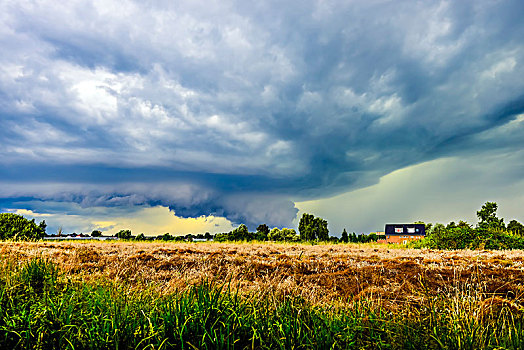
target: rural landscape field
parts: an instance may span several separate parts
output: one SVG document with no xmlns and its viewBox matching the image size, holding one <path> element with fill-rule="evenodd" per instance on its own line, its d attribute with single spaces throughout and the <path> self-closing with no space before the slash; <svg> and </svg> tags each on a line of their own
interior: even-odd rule
<svg viewBox="0 0 524 350">
<path fill-rule="evenodd" d="M 453 251 L 395 248 L 385 245 L 355 244 L 195 243 L 87 242 L 2 242 L 0 246 L 1 265 L 1 310 L 0 341 L 6 346 L 17 348 L 131 348 L 135 349 L 268 348 L 319 348 L 419 349 L 423 348 L 468 349 L 522 348 L 524 339 L 523 321 L 524 313 L 524 254 L 520 250 L 506 251 L 469 250 Z"/>
<path fill-rule="evenodd" d="M 399 349 L 480 350 L 524 349 L 524 0 L 349 0 L 223 1 L 193 0 L 23 0 L 0 0 L 0 350 L 78 350 Z"/>
</svg>

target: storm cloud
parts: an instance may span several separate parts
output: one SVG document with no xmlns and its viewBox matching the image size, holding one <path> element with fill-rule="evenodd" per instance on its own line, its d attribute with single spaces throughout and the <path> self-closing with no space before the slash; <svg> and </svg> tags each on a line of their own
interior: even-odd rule
<svg viewBox="0 0 524 350">
<path fill-rule="evenodd" d="M 0 5 L 0 119 L 0 195 L 4 208 L 13 203 L 55 202 L 76 203 L 84 207 L 166 206 L 185 218 L 206 215 L 223 216 L 235 223 L 291 225 L 297 213 L 294 202 L 326 197 L 375 184 L 383 176 L 402 168 L 445 157 L 468 157 L 484 153 L 512 154 L 522 148 L 524 130 L 519 122 L 524 111 L 524 30 L 522 1 L 413 2 L 409 1 L 260 1 L 256 3 L 227 1 L 103 1 L 72 1 L 60 4 L 55 1 L 3 1 Z M 511 142 L 495 135 L 508 127 Z"/>
</svg>

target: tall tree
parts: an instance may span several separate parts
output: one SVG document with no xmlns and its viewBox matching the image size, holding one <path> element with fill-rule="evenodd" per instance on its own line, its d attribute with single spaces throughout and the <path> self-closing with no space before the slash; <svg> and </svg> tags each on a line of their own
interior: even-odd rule
<svg viewBox="0 0 524 350">
<path fill-rule="evenodd" d="M 344 227 L 341 237 L 341 242 L 348 243 L 349 239 L 348 233 L 347 232 L 345 228 Z"/>
<path fill-rule="evenodd" d="M 299 227 L 300 239 L 304 241 L 309 241 L 317 239 L 320 240 L 325 241 L 329 240 L 329 234 L 328 225 L 327 221 L 321 218 L 310 214 L 304 213 L 299 223 Z"/>
<path fill-rule="evenodd" d="M 323 241 L 327 241 L 329 240 L 329 236 L 328 223 L 327 221 L 321 218 L 317 217 L 316 219 L 315 217 L 315 231 L 317 239 Z"/>
<path fill-rule="evenodd" d="M 315 239 L 315 234 L 313 230 L 314 216 L 315 215 L 304 213 L 300 219 L 298 228 L 299 230 L 300 239 L 304 241 L 310 241 Z"/>
<path fill-rule="evenodd" d="M 498 208 L 497 203 L 493 202 L 486 202 L 478 212 L 477 210 L 477 216 L 479 219 L 478 228 L 498 228 L 505 229 L 504 220 L 501 218 L 499 219 L 496 214 Z"/>
</svg>

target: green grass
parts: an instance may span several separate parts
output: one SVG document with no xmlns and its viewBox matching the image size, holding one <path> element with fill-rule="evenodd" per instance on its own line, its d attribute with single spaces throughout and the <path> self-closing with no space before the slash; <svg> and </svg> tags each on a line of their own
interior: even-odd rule
<svg viewBox="0 0 524 350">
<path fill-rule="evenodd" d="M 7 349 L 328 349 L 519 349 L 524 347 L 523 313 L 506 302 L 486 312 L 479 309 L 479 293 L 469 290 L 433 297 L 427 297 L 417 304 L 409 305 L 400 304 L 396 310 L 385 310 L 377 300 L 361 300 L 343 307 L 309 305 L 304 299 L 293 295 L 277 296 L 239 293 L 238 289 L 226 282 L 204 281 L 183 291 L 165 295 L 148 286 L 138 287 L 106 280 L 85 283 L 62 273 L 51 261 L 35 259 L 20 265 L 3 260 L 0 275 L 0 348 Z"/>
</svg>

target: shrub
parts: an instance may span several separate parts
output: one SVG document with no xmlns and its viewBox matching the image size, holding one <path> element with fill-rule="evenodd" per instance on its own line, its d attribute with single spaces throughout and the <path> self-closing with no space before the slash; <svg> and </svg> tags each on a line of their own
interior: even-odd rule
<svg viewBox="0 0 524 350">
<path fill-rule="evenodd" d="M 524 238 L 518 235 L 499 228 L 486 227 L 472 228 L 467 226 L 446 228 L 438 223 L 433 230 L 422 240 L 412 243 L 410 247 L 417 248 L 425 248 L 450 250 L 455 249 L 524 249 Z"/>
</svg>

